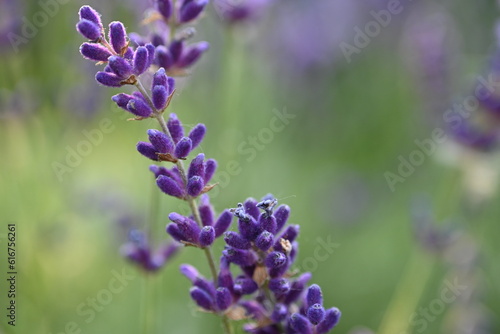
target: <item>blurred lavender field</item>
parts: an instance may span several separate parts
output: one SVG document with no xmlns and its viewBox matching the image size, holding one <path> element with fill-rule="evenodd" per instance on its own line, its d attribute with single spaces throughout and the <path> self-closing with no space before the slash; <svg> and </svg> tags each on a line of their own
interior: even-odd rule
<svg viewBox="0 0 500 334">
<path fill-rule="evenodd" d="M 270 192 L 292 208 L 290 222 L 302 225 L 297 269 L 314 273 L 314 282 L 322 286 L 325 301 L 342 309 L 342 320 L 332 333 L 363 334 L 439 333 L 468 334 L 500 333 L 500 246 L 496 239 L 500 226 L 499 186 L 500 82 L 500 9 L 495 1 L 327 0 L 213 0 L 197 25 L 194 42 L 210 41 L 210 49 L 178 84 L 170 107 L 190 130 L 201 121 L 209 129 L 199 151 L 216 158 L 220 165 L 214 178 L 219 184 L 210 195 L 217 211 L 234 207 L 249 196 L 260 198 Z M 149 162 L 139 158 L 134 146 L 155 123 L 151 120 L 132 122 L 109 98 L 121 90 L 98 86 L 94 79 L 96 67 L 77 52 L 82 40 L 75 30 L 78 9 L 87 3 L 102 12 L 104 21 L 121 20 L 129 31 L 146 32 L 140 22 L 151 2 L 131 0 L 84 3 L 64 0 L 18 1 L 0 0 L 0 233 L 0 306 L 2 310 L 0 333 L 144 333 L 145 322 L 149 333 L 221 333 L 219 320 L 199 311 L 189 297 L 189 282 L 179 274 L 179 264 L 188 262 L 207 272 L 207 265 L 196 250 L 188 247 L 157 273 L 148 275 L 122 257 L 120 250 L 128 240 L 146 238 L 133 231 L 153 225 L 149 241 L 157 246 L 169 238 L 165 231 L 169 212 L 187 210 L 173 199 L 158 195 L 153 176 L 147 173 Z M 17 224 L 17 326 L 8 325 L 7 260 L 8 224 Z"/>
</svg>

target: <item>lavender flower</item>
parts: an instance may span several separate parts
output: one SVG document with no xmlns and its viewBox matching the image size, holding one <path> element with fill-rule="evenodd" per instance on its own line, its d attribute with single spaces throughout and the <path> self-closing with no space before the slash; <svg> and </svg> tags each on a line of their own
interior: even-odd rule
<svg viewBox="0 0 500 334">
<path fill-rule="evenodd" d="M 231 24 L 251 21 L 257 19 L 261 16 L 266 9 L 273 2 L 270 0 L 214 0 L 213 4 L 216 11 L 222 19 Z"/>
</svg>

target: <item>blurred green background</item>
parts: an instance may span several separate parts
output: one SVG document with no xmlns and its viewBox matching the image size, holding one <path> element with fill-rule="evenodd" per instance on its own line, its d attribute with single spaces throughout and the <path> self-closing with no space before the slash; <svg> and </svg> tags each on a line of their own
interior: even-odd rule
<svg viewBox="0 0 500 334">
<path fill-rule="evenodd" d="M 292 208 L 291 222 L 301 225 L 299 268 L 313 271 L 313 282 L 323 286 L 325 306 L 338 306 L 344 313 L 335 333 L 348 333 L 364 327 L 380 334 L 399 334 L 391 324 L 402 323 L 407 333 L 500 333 L 500 246 L 498 240 L 500 208 L 494 178 L 485 182 L 495 190 L 481 199 L 465 185 L 462 165 L 442 162 L 447 146 L 430 156 L 392 192 L 386 181 L 385 172 L 397 173 L 400 155 L 406 158 L 417 148 L 413 140 L 429 138 L 434 127 L 422 79 L 408 54 L 414 55 L 407 32 L 409 22 L 424 21 L 423 6 L 436 4 L 452 23 L 454 40 L 448 64 L 450 96 L 440 96 L 441 106 L 470 93 L 473 78 L 482 73 L 495 47 L 494 25 L 499 12 L 495 1 L 433 1 L 413 3 L 398 16 L 347 63 L 337 43 L 330 47 L 313 39 L 337 34 L 337 40 L 352 44 L 356 28 L 373 19 L 369 11 L 384 8 L 382 1 L 359 2 L 347 21 L 340 5 L 325 17 L 309 13 L 310 22 L 296 21 L 298 50 L 313 53 L 313 58 L 293 53 L 297 45 L 286 49 L 285 29 L 278 25 L 301 16 L 308 0 L 277 1 L 260 21 L 230 30 L 210 8 L 198 25 L 195 39 L 210 41 L 211 49 L 194 68 L 190 77 L 179 80 L 179 87 L 169 110 L 176 113 L 188 128 L 202 121 L 209 130 L 199 151 L 219 161 L 218 178 L 222 185 L 211 200 L 218 212 L 250 197 L 260 198 L 270 192 Z M 174 200 L 161 195 L 158 213 L 150 212 L 157 193 L 147 160 L 136 154 L 135 143 L 146 138 L 146 129 L 158 127 L 153 120 L 126 122 L 124 113 L 111 103 L 110 96 L 124 90 L 99 87 L 92 78 L 97 69 L 77 52 L 83 40 L 76 32 L 77 10 L 84 2 L 70 1 L 60 5 L 52 17 L 16 50 L 4 37 L 0 46 L 0 221 L 1 315 L 0 332 L 14 333 L 142 333 L 146 322 L 150 333 L 221 333 L 217 317 L 198 312 L 188 293 L 190 283 L 177 272 L 179 263 L 192 263 L 208 276 L 207 266 L 196 249 L 187 248 L 160 272 L 149 277 L 120 257 L 119 247 L 126 239 L 127 227 L 151 226 L 155 244 L 166 238 L 167 213 L 184 209 Z M 457 247 L 437 256 L 415 237 L 411 203 L 425 197 L 438 225 L 447 219 L 460 236 Z M 16 328 L 7 325 L 5 278 L 7 267 L 6 242 L 7 223 L 17 224 L 18 303 Z M 130 0 L 89 3 L 103 13 L 103 21 L 122 20 L 130 32 L 142 29 L 138 24 L 147 5 Z M 440 296 L 447 283 L 457 279 L 466 285 L 465 292 L 422 323 L 411 323 L 410 317 L 421 308 L 429 308 Z M 69 152 L 82 147 L 86 131 L 99 130 L 103 120 L 112 124 L 87 154 L 63 175 L 54 171 L 54 162 L 65 164 Z M 30 18 L 44 8 L 37 2 L 2 0 L 1 28 L 8 32 L 10 20 Z M 295 117 L 270 139 L 260 140 L 255 156 L 241 151 L 269 125 L 276 112 L 286 110 Z M 92 298 L 103 297 L 111 279 L 124 270 L 131 276 L 122 291 L 112 294 L 109 303 L 96 306 L 94 317 L 77 311 L 91 309 Z M 315 251 L 325 241 L 336 245 L 325 261 L 314 258 Z M 485 158 L 494 172 L 498 169 L 494 153 Z M 484 329 L 469 330 L 469 324 L 486 324 Z M 420 312 L 414 321 L 426 318 Z"/>
</svg>

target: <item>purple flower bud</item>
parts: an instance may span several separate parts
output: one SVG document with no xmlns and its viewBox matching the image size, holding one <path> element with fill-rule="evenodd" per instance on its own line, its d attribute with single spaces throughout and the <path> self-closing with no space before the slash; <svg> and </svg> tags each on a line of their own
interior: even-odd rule
<svg viewBox="0 0 500 334">
<path fill-rule="evenodd" d="M 283 295 L 289 292 L 290 288 L 290 283 L 287 279 L 283 278 L 274 278 L 269 281 L 269 288 L 278 298 Z"/>
<path fill-rule="evenodd" d="M 142 154 L 144 156 L 152 160 L 156 161 L 158 160 L 158 156 L 157 156 L 155 147 L 150 143 L 144 142 L 139 142 L 136 146 L 138 152 Z"/>
<path fill-rule="evenodd" d="M 276 250 L 283 251 L 280 241 L 282 239 L 289 240 L 287 241 L 293 242 L 296 238 L 298 235 L 300 227 L 299 225 L 290 225 L 281 235 L 277 240 L 275 244 L 275 246 Z"/>
<path fill-rule="evenodd" d="M 84 20 L 82 19 L 88 20 L 92 22 L 99 27 L 101 31 L 103 30 L 103 26 L 101 21 L 100 14 L 90 6 L 82 6 L 79 11 L 79 14 L 80 20 Z"/>
<path fill-rule="evenodd" d="M 172 94 L 175 88 L 175 79 L 172 77 L 168 77 L 167 80 L 167 90 L 169 97 Z"/>
<path fill-rule="evenodd" d="M 133 63 L 134 74 L 139 75 L 140 75 L 146 71 L 149 66 L 149 54 L 147 48 L 143 46 L 139 46 L 136 50 L 134 54 Z"/>
<path fill-rule="evenodd" d="M 190 178 L 194 176 L 197 176 L 204 177 L 204 169 L 205 171 L 204 160 L 205 156 L 203 153 L 199 153 L 191 162 L 188 171 L 188 178 Z"/>
<path fill-rule="evenodd" d="M 119 77 L 112 73 L 98 71 L 95 77 L 96 81 L 105 86 L 112 87 L 121 87 L 122 85 L 122 78 Z"/>
<path fill-rule="evenodd" d="M 233 248 L 228 248 L 223 251 L 223 255 L 231 262 L 237 265 L 242 266 L 250 266 L 256 263 L 257 259 L 255 254 L 254 253 L 250 251 L 237 249 Z"/>
<path fill-rule="evenodd" d="M 207 42 L 200 42 L 194 45 L 193 45 L 186 49 L 177 63 L 177 67 L 178 66 L 182 68 L 188 67 L 192 65 L 200 58 L 203 53 L 209 49 L 209 43 Z"/>
<path fill-rule="evenodd" d="M 128 78 L 132 73 L 133 69 L 129 62 L 123 58 L 119 56 L 112 56 L 108 58 L 109 64 L 109 65 L 112 71 L 118 76 L 124 79 Z"/>
<path fill-rule="evenodd" d="M 174 148 L 173 142 L 171 140 L 166 134 L 161 131 L 155 129 L 151 129 L 147 131 L 148 137 L 149 135 L 149 140 L 156 150 L 157 152 L 162 153 L 172 153 Z"/>
<path fill-rule="evenodd" d="M 198 209 L 202 223 L 203 226 L 213 226 L 214 220 L 214 213 L 212 208 L 209 202 L 209 199 L 207 194 L 203 194 L 201 197 L 200 202 Z"/>
<path fill-rule="evenodd" d="M 162 111 L 166 106 L 168 98 L 168 94 L 166 88 L 162 86 L 154 86 L 153 90 L 152 91 L 152 100 L 153 104 L 157 110 Z"/>
<path fill-rule="evenodd" d="M 220 236 L 228 229 L 232 222 L 233 215 L 227 210 L 224 210 L 220 215 L 214 225 L 215 233 L 216 238 Z"/>
<path fill-rule="evenodd" d="M 175 240 L 179 242 L 180 242 L 186 239 L 182 232 L 180 230 L 177 224 L 172 223 L 168 223 L 166 227 L 166 232 Z"/>
<path fill-rule="evenodd" d="M 273 244 L 274 240 L 274 238 L 273 234 L 267 231 L 264 231 L 257 237 L 255 241 L 255 245 L 261 250 L 263 251 L 267 251 Z"/>
<path fill-rule="evenodd" d="M 183 264 L 179 267 L 181 274 L 182 274 L 187 277 L 190 281 L 194 283 L 200 276 L 198 271 L 194 266 L 187 264 Z"/>
<path fill-rule="evenodd" d="M 152 87 L 153 88 L 156 86 L 163 86 L 165 89 L 167 86 L 167 80 L 168 78 L 166 72 L 164 68 L 159 68 L 155 73 L 153 76 Z"/>
<path fill-rule="evenodd" d="M 147 39 L 137 33 L 133 32 L 128 34 L 129 38 L 130 41 L 132 45 L 138 47 L 143 46 L 147 43 Z"/>
<path fill-rule="evenodd" d="M 149 117 L 154 112 L 151 108 L 143 99 L 139 98 L 135 98 L 135 99 L 130 100 L 127 105 L 127 110 L 135 115 L 142 117 Z"/>
<path fill-rule="evenodd" d="M 170 17 L 172 13 L 173 5 L 171 0 L 155 0 L 156 8 L 161 15 L 162 15 L 165 20 L 168 20 Z"/>
<path fill-rule="evenodd" d="M 189 196 L 194 197 L 195 197 L 199 196 L 204 187 L 204 182 L 202 178 L 198 176 L 193 176 L 188 180 L 187 187 L 187 192 Z"/>
<path fill-rule="evenodd" d="M 286 319 L 286 317 L 288 313 L 287 307 L 285 305 L 281 304 L 276 304 L 271 316 L 271 321 L 272 319 L 275 323 L 279 323 Z"/>
<path fill-rule="evenodd" d="M 184 137 L 184 129 L 183 131 L 182 125 L 178 119 L 176 114 L 172 113 L 171 113 L 168 120 L 167 125 L 169 131 L 172 136 L 172 138 L 176 144 Z"/>
<path fill-rule="evenodd" d="M 199 306 L 204 309 L 209 311 L 213 310 L 213 301 L 209 294 L 201 289 L 197 287 L 192 287 L 190 290 L 190 294 L 192 298 L 197 304 Z"/>
<path fill-rule="evenodd" d="M 277 231 L 280 231 L 286 223 L 289 217 L 290 213 L 290 207 L 286 205 L 280 205 L 276 210 L 274 213 L 274 217 L 276 218 L 277 227 Z"/>
<path fill-rule="evenodd" d="M 230 264 L 228 260 L 223 256 L 221 256 L 220 261 L 220 268 L 218 278 L 218 284 L 220 287 L 224 287 L 228 288 L 232 293 L 233 291 L 233 281 L 232 274 L 229 268 Z"/>
<path fill-rule="evenodd" d="M 90 40 L 94 41 L 98 39 L 101 37 L 102 31 L 98 25 L 89 20 L 83 19 L 76 24 L 76 27 L 77 31 L 84 37 Z"/>
<path fill-rule="evenodd" d="M 234 291 L 240 295 L 244 295 L 251 294 L 258 290 L 258 286 L 256 282 L 252 279 L 244 276 L 240 276 L 235 280 L 234 287 Z"/>
<path fill-rule="evenodd" d="M 223 311 L 227 309 L 231 306 L 232 302 L 232 298 L 230 290 L 224 287 L 219 287 L 216 291 L 216 296 L 215 298 L 217 307 L 219 311 Z"/>
<path fill-rule="evenodd" d="M 259 225 L 250 215 L 248 220 L 239 219 L 238 222 L 238 228 L 241 235 L 246 239 L 250 241 L 254 241 L 257 237 L 262 231 L 262 230 Z"/>
<path fill-rule="evenodd" d="M 309 320 L 313 325 L 317 325 L 324 319 L 325 315 L 325 310 L 321 304 L 314 304 L 308 308 L 307 311 L 307 317 Z"/>
<path fill-rule="evenodd" d="M 198 237 L 200 246 L 205 247 L 210 246 L 214 242 L 215 236 L 215 231 L 213 227 L 211 226 L 205 226 L 201 229 L 200 233 L 199 238 Z"/>
<path fill-rule="evenodd" d="M 288 305 L 296 301 L 302 294 L 308 281 L 311 279 L 312 275 L 308 272 L 302 274 L 298 279 L 293 282 L 290 291 L 287 295 L 284 302 Z"/>
<path fill-rule="evenodd" d="M 177 213 L 173 212 L 169 214 L 169 219 L 178 225 L 180 231 L 185 237 L 184 241 L 186 241 L 197 244 L 198 242 L 198 237 L 200 233 L 200 229 L 197 224 L 197 223 L 192 220 Z M 162 176 L 158 177 L 161 178 Z"/>
<path fill-rule="evenodd" d="M 270 215 L 267 213 L 262 213 L 259 218 L 259 223 L 261 228 L 273 234 L 273 236 L 276 232 L 277 228 L 276 218 L 275 220 L 274 216 Z"/>
<path fill-rule="evenodd" d="M 125 53 L 124 51 L 123 57 L 128 60 L 132 63 L 134 56 L 134 51 L 131 47 L 127 47 Z"/>
<path fill-rule="evenodd" d="M 321 288 L 317 284 L 313 284 L 308 288 L 307 293 L 306 299 L 307 303 L 306 302 L 307 307 L 309 307 L 315 304 L 318 304 L 323 305 L 323 300 Z"/>
<path fill-rule="evenodd" d="M 193 149 L 197 147 L 201 142 L 203 139 L 206 132 L 206 128 L 204 124 L 198 124 L 191 130 L 188 136 L 192 141 L 192 147 Z"/>
<path fill-rule="evenodd" d="M 277 268 L 285 265 L 287 261 L 287 259 L 286 255 L 280 252 L 274 251 L 270 253 L 266 257 L 265 261 L 265 265 L 270 269 Z"/>
<path fill-rule="evenodd" d="M 191 141 L 192 140 L 187 137 L 182 137 L 182 138 L 177 144 L 175 148 L 175 156 L 178 158 L 182 159 L 187 157 L 187 156 L 191 151 L 192 145 Z M 173 138 L 173 135 L 171 131 L 172 136 Z"/>
<path fill-rule="evenodd" d="M 168 195 L 180 198 L 184 198 L 184 192 L 176 181 L 168 176 L 161 175 L 157 178 L 156 182 L 158 186 L 162 191 Z"/>
<path fill-rule="evenodd" d="M 266 318 L 267 311 L 264 308 L 260 303 L 254 300 L 249 300 L 247 301 L 243 301 L 240 303 L 242 307 L 244 307 L 248 315 L 252 318 L 258 321 Z"/>
<path fill-rule="evenodd" d="M 340 313 L 339 309 L 334 307 L 327 310 L 326 311 L 323 321 L 319 323 L 319 324 L 316 328 L 316 333 L 319 334 L 323 334 L 327 333 L 337 325 L 339 321 L 341 316 L 341 311 Z"/>
<path fill-rule="evenodd" d="M 134 97 L 131 95 L 123 93 L 119 93 L 121 94 L 114 95 L 112 98 L 112 99 L 117 105 L 123 109 L 128 111 L 127 106 L 127 105 Z"/>
<path fill-rule="evenodd" d="M 124 25 L 120 22 L 118 21 L 114 21 L 109 24 L 109 37 L 110 43 L 117 54 L 122 54 L 123 49 L 127 46 L 127 40 L 126 31 Z"/>
<path fill-rule="evenodd" d="M 206 163 L 205 164 L 205 184 L 208 184 L 212 178 L 217 168 L 217 161 L 216 161 L 213 159 L 208 159 Z"/>
<path fill-rule="evenodd" d="M 169 69 L 172 65 L 174 62 L 171 52 L 165 46 L 161 45 L 156 47 L 155 54 L 155 63 L 161 68 Z"/>
<path fill-rule="evenodd" d="M 244 239 L 241 235 L 236 232 L 232 231 L 229 231 L 224 234 L 224 239 L 227 244 L 228 245 L 234 248 L 240 249 L 244 249 L 246 250 L 251 248 L 251 244 L 248 240 Z"/>
<path fill-rule="evenodd" d="M 170 44 L 169 49 L 170 55 L 171 53 L 172 61 L 175 63 L 177 63 L 180 58 L 181 55 L 184 47 L 184 41 L 182 40 L 173 40 Z"/>
<path fill-rule="evenodd" d="M 255 219 L 257 220 L 259 218 L 260 212 L 257 206 L 257 202 L 256 200 L 252 198 L 248 198 L 244 203 L 244 207 L 245 213 L 249 214 L 250 215 Z"/>
<path fill-rule="evenodd" d="M 307 318 L 306 318 L 298 313 L 293 313 L 290 317 L 289 321 L 291 326 L 297 333 L 298 334 L 312 334 L 312 329 L 310 323 Z"/>
<path fill-rule="evenodd" d="M 192 0 L 186 4 L 181 7 L 179 15 L 179 23 L 186 23 L 195 19 L 198 17 L 208 2 L 208 0 Z"/>
<path fill-rule="evenodd" d="M 155 51 L 156 47 L 152 44 L 151 43 L 147 43 L 145 46 L 148 52 L 148 67 L 152 65 L 155 59 Z"/>
<path fill-rule="evenodd" d="M 91 43 L 83 43 L 80 48 L 80 52 L 82 56 L 88 59 L 95 61 L 103 61 L 103 62 L 107 61 L 110 56 L 112 56 L 111 52 L 105 47 L 99 44 Z"/>
</svg>

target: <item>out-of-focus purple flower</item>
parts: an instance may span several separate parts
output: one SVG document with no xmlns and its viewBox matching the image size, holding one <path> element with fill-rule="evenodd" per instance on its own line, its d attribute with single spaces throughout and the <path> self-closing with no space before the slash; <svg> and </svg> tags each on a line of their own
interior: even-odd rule
<svg viewBox="0 0 500 334">
<path fill-rule="evenodd" d="M 205 7 L 208 3 L 208 0 L 183 0 L 180 7 L 179 12 L 178 23 L 186 23 L 195 20 L 201 13 Z"/>
<path fill-rule="evenodd" d="M 500 129 L 495 128 L 487 129 L 489 126 L 483 126 L 474 124 L 468 119 L 464 119 L 462 118 L 460 122 L 454 126 L 449 126 L 449 131 L 454 139 L 459 143 L 465 146 L 481 151 L 490 151 L 498 146 L 500 137 Z"/>
<path fill-rule="evenodd" d="M 273 1 L 271 0 L 214 0 L 213 5 L 220 18 L 229 23 L 240 23 L 244 22 L 253 21 L 261 17 L 265 10 L 270 6 Z"/>
</svg>

